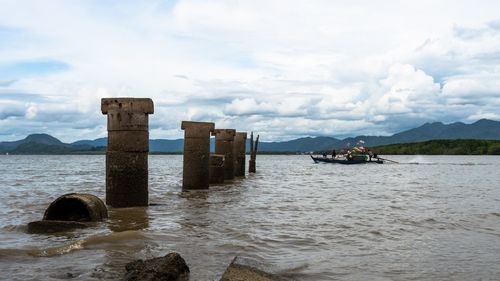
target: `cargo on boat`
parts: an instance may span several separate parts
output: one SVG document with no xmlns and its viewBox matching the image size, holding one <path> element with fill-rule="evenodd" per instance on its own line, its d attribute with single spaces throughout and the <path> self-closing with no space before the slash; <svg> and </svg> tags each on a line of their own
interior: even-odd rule
<svg viewBox="0 0 500 281">
<path fill-rule="evenodd" d="M 382 164 L 384 163 L 383 159 L 379 158 L 377 154 L 375 154 L 370 150 L 363 147 L 355 147 L 351 149 L 346 149 L 341 151 L 338 155 L 334 149 L 332 152 L 330 159 L 325 152 L 322 157 L 315 157 L 311 154 L 310 156 L 315 163 L 323 162 L 324 163 L 328 163 L 345 164 L 349 165 L 354 164 L 362 164 L 371 163 Z"/>
</svg>

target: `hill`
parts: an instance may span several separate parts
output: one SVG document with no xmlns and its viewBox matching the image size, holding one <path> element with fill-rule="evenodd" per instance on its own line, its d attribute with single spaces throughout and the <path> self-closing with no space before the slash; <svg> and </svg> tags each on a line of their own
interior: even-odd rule
<svg viewBox="0 0 500 281">
<path fill-rule="evenodd" d="M 0 142 L 0 153 L 12 152 L 16 149 L 21 145 L 31 143 L 36 143 L 45 145 L 66 146 L 66 145 L 56 138 L 47 134 L 32 134 L 30 135 L 29 135 L 25 138 L 21 140 L 9 142 Z"/>
<path fill-rule="evenodd" d="M 41 143 L 35 142 L 29 142 L 25 143 L 22 143 L 9 153 L 13 154 L 23 154 L 28 155 L 49 154 L 68 154 L 74 151 L 70 147 L 66 145 L 48 144 Z"/>
<path fill-rule="evenodd" d="M 315 151 L 326 151 L 348 147 L 360 144 L 369 147 L 377 147 L 392 144 L 401 144 L 423 142 L 431 140 L 458 140 L 462 139 L 487 140 L 500 140 L 500 121 L 482 119 L 469 125 L 459 122 L 448 124 L 444 124 L 440 122 L 428 123 L 416 128 L 397 133 L 391 136 L 360 136 L 342 139 L 324 136 L 318 137 L 307 137 L 281 142 L 260 142 L 259 151 L 265 153 L 275 152 L 280 153 L 295 153 Z M 67 144 L 47 134 L 32 134 L 21 140 L 10 142 L 0 142 L 0 153 L 23 154 L 33 153 L 37 154 L 96 153 L 103 153 L 107 144 L 107 138 L 101 138 L 93 140 L 82 140 Z M 168 140 L 164 139 L 150 139 L 150 152 L 157 153 L 183 153 L 183 139 Z M 214 150 L 214 139 L 211 138 L 211 150 Z M 249 141 L 247 141 L 247 151 L 249 151 Z M 36 143 L 37 145 L 26 145 L 29 143 Z"/>
<path fill-rule="evenodd" d="M 259 151 L 292 152 L 325 151 L 333 149 L 339 149 L 347 147 L 351 147 L 360 143 L 365 146 L 370 147 L 399 143 L 399 144 L 440 139 L 467 139 L 490 140 L 500 140 L 500 122 L 486 119 L 481 119 L 474 123 L 470 124 L 466 124 L 459 122 L 446 125 L 441 122 L 426 123 L 419 127 L 398 133 L 391 136 L 361 136 L 346 138 L 342 140 L 330 137 L 302 138 L 285 142 L 275 142 L 267 143 L 263 142 L 259 147 Z"/>
</svg>

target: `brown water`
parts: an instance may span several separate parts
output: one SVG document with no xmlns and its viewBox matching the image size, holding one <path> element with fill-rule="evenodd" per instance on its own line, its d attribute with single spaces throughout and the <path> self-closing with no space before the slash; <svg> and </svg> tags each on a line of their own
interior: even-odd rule
<svg viewBox="0 0 500 281">
<path fill-rule="evenodd" d="M 104 199 L 104 156 L 0 156 L 0 280 L 116 280 L 124 273 L 124 264 L 135 259 L 161 256 L 175 250 L 185 258 L 191 269 L 191 280 L 218 280 L 228 264 L 237 255 L 267 266 L 268 270 L 294 280 L 500 280 L 500 157 L 460 156 L 388 157 L 395 160 L 412 164 L 362 165 L 345 166 L 330 164 L 313 164 L 308 156 L 258 156 L 258 173 L 228 184 L 212 187 L 209 192 L 180 193 L 182 174 L 182 156 L 150 156 L 150 202 L 157 204 L 146 208 L 110 209 L 110 219 L 91 228 L 53 235 L 32 235 L 25 233 L 28 221 L 40 220 L 47 205 L 58 196 L 71 192 L 92 193 Z"/>
</svg>

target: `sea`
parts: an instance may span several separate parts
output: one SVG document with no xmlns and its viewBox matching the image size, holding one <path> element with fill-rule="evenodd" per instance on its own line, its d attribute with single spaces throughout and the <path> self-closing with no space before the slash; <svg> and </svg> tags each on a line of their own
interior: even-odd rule
<svg viewBox="0 0 500 281">
<path fill-rule="evenodd" d="M 134 260 L 163 256 L 171 252 L 179 252 L 190 267 L 190 280 L 219 280 L 225 269 L 236 256 L 289 280 L 500 280 L 500 156 L 384 156 L 399 163 L 353 165 L 315 164 L 308 155 L 257 155 L 257 172 L 221 185 L 211 186 L 209 191 L 195 192 L 182 192 L 182 155 L 149 155 L 149 195 L 151 206 L 144 208 L 109 209 L 109 219 L 88 228 L 54 234 L 27 234 L 27 223 L 41 219 L 47 206 L 60 195 L 75 192 L 93 194 L 105 200 L 105 155 L 28 156 L 2 155 L 0 159 L 0 280 L 118 280 L 125 272 L 125 264 Z"/>
</svg>

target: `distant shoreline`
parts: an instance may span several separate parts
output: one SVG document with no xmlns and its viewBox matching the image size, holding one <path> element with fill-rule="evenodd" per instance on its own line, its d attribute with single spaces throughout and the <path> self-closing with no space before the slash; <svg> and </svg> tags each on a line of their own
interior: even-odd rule
<svg viewBox="0 0 500 281">
<path fill-rule="evenodd" d="M 382 155 L 500 155 L 500 140 L 486 140 L 464 139 L 458 139 L 456 140 L 433 140 L 420 142 L 393 144 L 373 147 L 369 148 L 376 153 Z M 44 151 L 26 151 L 19 153 L 14 151 L 7 154 L 12 155 L 106 155 L 105 147 L 99 147 L 99 149 L 83 151 L 56 151 L 52 150 Z M 289 151 L 285 152 L 281 151 L 261 151 L 257 154 L 264 155 L 299 155 L 331 153 L 331 151 L 322 151 Z M 168 152 L 150 151 L 149 155 L 182 155 L 182 152 Z M 7 153 L 1 153 L 5 155 Z"/>
</svg>

